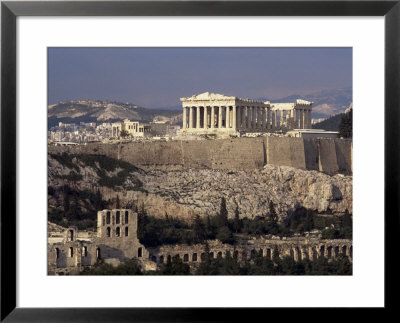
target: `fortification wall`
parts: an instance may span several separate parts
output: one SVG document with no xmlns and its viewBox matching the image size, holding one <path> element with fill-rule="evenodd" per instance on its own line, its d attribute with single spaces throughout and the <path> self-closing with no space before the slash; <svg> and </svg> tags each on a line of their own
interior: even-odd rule
<svg viewBox="0 0 400 323">
<path fill-rule="evenodd" d="M 325 172 L 329 174 L 338 173 L 339 169 L 337 161 L 336 149 L 335 140 L 333 139 L 323 139 L 325 140 L 318 139 L 319 157 L 319 170 Z"/>
<path fill-rule="evenodd" d="M 104 154 L 110 157 L 124 160 L 144 169 L 153 169 L 170 170 L 196 168 L 194 169 L 204 169 L 249 170 L 260 169 L 266 164 L 292 167 L 310 170 L 317 170 L 332 174 L 339 172 L 351 174 L 352 170 L 352 140 L 338 139 L 309 139 L 271 136 L 269 137 L 220 139 L 216 140 L 182 140 L 163 142 L 158 141 L 146 142 L 137 142 L 114 144 L 101 144 L 97 143 L 73 146 L 48 146 L 49 153 L 60 153 L 65 152 L 83 154 Z"/>
</svg>

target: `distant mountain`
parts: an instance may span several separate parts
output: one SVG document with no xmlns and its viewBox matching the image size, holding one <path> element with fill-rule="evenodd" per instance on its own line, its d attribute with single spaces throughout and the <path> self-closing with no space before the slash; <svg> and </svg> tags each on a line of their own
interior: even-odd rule
<svg viewBox="0 0 400 323">
<path fill-rule="evenodd" d="M 154 120 L 169 120 L 173 123 L 179 123 L 181 119 L 181 110 L 163 109 L 150 109 L 127 103 L 92 100 L 76 100 L 74 101 L 62 102 L 48 106 L 48 127 L 50 128 L 56 125 L 60 122 L 68 123 L 91 122 L 95 122 L 99 123 L 106 122 L 116 122 L 124 119 L 128 119 L 132 121 L 151 122 Z"/>
<path fill-rule="evenodd" d="M 320 91 L 305 95 L 299 95 L 295 94 L 282 98 L 278 99 L 258 98 L 260 100 L 269 101 L 278 103 L 285 102 L 292 102 L 297 99 L 301 99 L 314 102 L 312 112 L 312 118 L 324 118 L 332 116 L 344 112 L 349 106 L 352 101 L 352 87 L 344 87 L 344 88 L 325 90 Z"/>
</svg>

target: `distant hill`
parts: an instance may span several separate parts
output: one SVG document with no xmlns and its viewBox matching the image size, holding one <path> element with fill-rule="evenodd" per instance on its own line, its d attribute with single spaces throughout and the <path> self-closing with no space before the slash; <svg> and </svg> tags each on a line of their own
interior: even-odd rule
<svg viewBox="0 0 400 323">
<path fill-rule="evenodd" d="M 56 125 L 60 122 L 68 123 L 91 122 L 95 122 L 99 123 L 106 122 L 114 122 L 122 120 L 126 118 L 133 121 L 150 122 L 154 120 L 169 120 L 173 123 L 179 123 L 182 119 L 181 114 L 181 110 L 161 109 L 150 109 L 127 103 L 103 101 L 91 100 L 77 100 L 75 101 L 62 102 L 48 106 L 48 127 L 50 128 Z"/>
<path fill-rule="evenodd" d="M 314 129 L 323 129 L 329 131 L 339 131 L 339 126 L 341 121 L 343 117 L 352 111 L 353 107 L 352 103 L 350 103 L 350 105 L 345 109 L 344 113 L 340 113 L 329 118 L 319 123 L 312 125 L 313 130 Z"/>
<path fill-rule="evenodd" d="M 284 102 L 293 102 L 297 99 L 301 99 L 314 102 L 312 112 L 312 118 L 324 118 L 339 114 L 344 112 L 349 106 L 352 101 L 352 87 L 345 87 L 343 88 L 327 90 L 320 91 L 305 95 L 299 95 L 295 94 L 282 98 L 278 99 L 258 98 L 259 100 L 268 101 L 279 103 Z"/>
<path fill-rule="evenodd" d="M 345 114 L 344 113 L 340 113 L 325 120 L 319 123 L 312 125 L 312 128 L 315 129 L 323 129 L 329 131 L 338 131 L 339 129 L 339 125 L 342 118 Z"/>
</svg>

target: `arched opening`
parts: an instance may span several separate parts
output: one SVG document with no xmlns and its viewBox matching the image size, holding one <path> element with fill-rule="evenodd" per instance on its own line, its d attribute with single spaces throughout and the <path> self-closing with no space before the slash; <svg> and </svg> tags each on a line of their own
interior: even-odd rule
<svg viewBox="0 0 400 323">
<path fill-rule="evenodd" d="M 348 247 L 344 246 L 342 248 L 342 254 L 346 256 L 347 254 L 347 248 Z"/>
<path fill-rule="evenodd" d="M 142 257 L 142 247 L 139 247 L 138 250 L 138 257 Z"/>
<path fill-rule="evenodd" d="M 334 257 L 338 257 L 339 255 L 339 248 L 337 245 L 334 249 Z"/>
<path fill-rule="evenodd" d="M 164 257 L 162 254 L 159 258 L 159 263 L 164 263 Z"/>
<path fill-rule="evenodd" d="M 70 247 L 69 250 L 69 257 L 73 257 L 74 253 L 74 251 L 73 247 Z"/>
<path fill-rule="evenodd" d="M 195 262 L 197 262 L 197 253 L 193 253 L 192 257 L 192 261 Z"/>
<path fill-rule="evenodd" d="M 327 247 L 327 257 L 328 259 L 332 257 L 332 246 L 328 246 L 330 247 Z"/>
<path fill-rule="evenodd" d="M 111 214 L 108 210 L 106 216 L 106 224 L 110 224 L 111 220 Z"/>
<path fill-rule="evenodd" d="M 120 227 L 117 227 L 116 230 L 116 236 L 119 237 L 120 237 Z"/>
<path fill-rule="evenodd" d="M 233 254 L 233 256 L 236 260 L 238 257 L 238 252 L 236 249 Z"/>
<path fill-rule="evenodd" d="M 154 262 L 156 262 L 156 256 L 153 255 L 149 258 Z"/>
<path fill-rule="evenodd" d="M 250 257 L 251 259 L 255 259 L 256 255 L 256 250 L 252 249 L 251 252 Z"/>
<path fill-rule="evenodd" d="M 100 248 L 97 248 L 96 251 L 96 257 L 97 259 L 101 259 L 101 255 Z"/>
<path fill-rule="evenodd" d="M 266 255 L 268 259 L 269 259 L 273 258 L 271 256 L 271 249 L 268 248 L 266 251 Z"/>
<path fill-rule="evenodd" d="M 125 224 L 128 224 L 129 216 L 129 215 L 128 211 L 125 211 Z"/>
<path fill-rule="evenodd" d="M 201 253 L 201 261 L 205 261 L 206 259 L 206 254 L 205 253 Z"/>
<path fill-rule="evenodd" d="M 85 257 L 87 256 L 87 248 L 85 245 L 82 249 L 82 256 Z"/>
<path fill-rule="evenodd" d="M 106 232 L 107 237 L 110 237 L 111 235 L 111 228 L 109 227 L 107 227 Z"/>
<path fill-rule="evenodd" d="M 264 256 L 264 252 L 263 249 L 260 249 L 259 252 L 259 256 L 262 257 Z"/>
<path fill-rule="evenodd" d="M 125 227 L 125 236 L 128 236 L 128 227 Z"/>
<path fill-rule="evenodd" d="M 69 230 L 68 233 L 68 241 L 74 241 L 74 231 L 73 230 Z"/>
<path fill-rule="evenodd" d="M 214 258 L 214 252 L 210 252 L 210 257 L 211 259 Z"/>
<path fill-rule="evenodd" d="M 188 254 L 184 254 L 183 259 L 184 262 L 188 262 L 189 260 L 189 255 Z"/>
<path fill-rule="evenodd" d="M 297 258 L 298 261 L 301 261 L 303 259 L 302 250 L 298 248 L 296 248 Z"/>
<path fill-rule="evenodd" d="M 320 257 L 324 257 L 325 255 L 325 248 L 326 247 L 322 246 L 320 248 Z"/>
<path fill-rule="evenodd" d="M 290 249 L 290 256 L 293 260 L 294 258 L 294 253 L 293 249 Z"/>
<path fill-rule="evenodd" d="M 171 262 L 171 255 L 168 255 L 167 257 L 167 261 L 170 262 Z"/>
<path fill-rule="evenodd" d="M 56 258 L 57 260 L 60 256 L 60 252 L 59 248 L 57 248 L 55 249 L 56 253 Z"/>
<path fill-rule="evenodd" d="M 120 211 L 116 211 L 116 224 L 120 224 Z"/>
<path fill-rule="evenodd" d="M 222 258 L 222 253 L 220 250 L 217 254 L 217 258 Z"/>
</svg>

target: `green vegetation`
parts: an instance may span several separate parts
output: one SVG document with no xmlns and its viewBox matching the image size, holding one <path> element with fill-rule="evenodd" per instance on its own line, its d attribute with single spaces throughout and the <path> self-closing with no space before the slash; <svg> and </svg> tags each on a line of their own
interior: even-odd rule
<svg viewBox="0 0 400 323">
<path fill-rule="evenodd" d="M 65 184 L 60 191 L 56 191 L 53 187 L 49 186 L 48 190 L 49 194 L 57 197 L 62 200 L 62 208 L 48 208 L 48 219 L 49 221 L 65 227 L 72 226 L 77 226 L 79 230 L 90 229 L 96 229 L 97 211 L 103 209 L 108 206 L 109 203 L 103 200 L 101 193 L 98 189 L 95 193 L 87 190 L 80 191 Z"/>
<path fill-rule="evenodd" d="M 97 264 L 90 269 L 86 269 L 79 274 L 82 275 L 143 275 L 142 270 L 137 259 L 135 257 L 134 259 L 130 259 L 124 262 L 118 266 L 114 267 L 110 264 L 105 264 L 103 260 L 99 260 Z"/>
<path fill-rule="evenodd" d="M 349 112 L 343 115 L 340 121 L 338 129 L 339 131 L 339 136 L 345 138 L 352 138 L 352 114 L 353 110 L 351 109 Z"/>
<path fill-rule="evenodd" d="M 226 252 L 225 257 L 219 256 L 215 258 L 206 257 L 205 261 L 201 263 L 196 271 L 196 275 L 352 275 L 352 265 L 350 261 L 347 257 L 341 256 L 337 258 L 329 260 L 325 257 L 321 257 L 313 261 L 306 259 L 297 262 L 288 256 L 281 258 L 274 256 L 272 260 L 257 253 L 251 261 L 239 262 L 236 255 L 231 256 L 230 252 Z"/>
<path fill-rule="evenodd" d="M 130 173 L 140 171 L 140 169 L 133 165 L 125 161 L 115 159 L 104 155 L 90 154 L 69 154 L 64 152 L 63 154 L 50 154 L 50 156 L 64 166 L 73 170 L 67 175 L 62 175 L 57 177 L 74 182 L 79 181 L 83 179 L 78 163 L 79 162 L 94 169 L 99 177 L 98 185 L 112 188 L 117 190 L 119 186 L 131 190 L 136 190 L 145 191 L 143 188 L 143 183 L 135 176 Z M 125 183 L 128 177 L 132 183 L 124 187 Z M 107 172 L 117 172 L 115 175 L 108 175 Z"/>
<path fill-rule="evenodd" d="M 57 176 L 58 178 L 65 179 L 69 181 L 75 182 L 79 181 L 83 179 L 83 177 L 82 175 L 75 172 L 76 171 L 72 171 L 67 175 L 63 175 Z"/>
<path fill-rule="evenodd" d="M 329 260 L 325 257 L 321 257 L 313 261 L 306 259 L 297 262 L 288 256 L 281 258 L 275 256 L 272 260 L 266 257 L 262 257 L 261 254 L 257 254 L 249 261 L 239 262 L 236 255 L 231 255 L 229 251 L 225 253 L 225 258 L 218 254 L 217 258 L 210 258 L 209 249 L 206 253 L 206 257 L 194 271 L 194 275 L 352 275 L 352 265 L 349 259 L 342 255 L 334 259 Z M 191 275 L 190 266 L 182 261 L 178 256 L 167 258 L 166 263 L 162 264 L 160 268 L 154 271 L 143 271 L 137 259 L 137 258 L 130 259 L 115 267 L 101 260 L 94 266 L 90 269 L 86 269 L 79 274 L 84 275 L 185 275 Z M 206 251 L 208 246 L 206 245 Z"/>
<path fill-rule="evenodd" d="M 240 240 L 253 236 L 258 236 L 270 234 L 272 235 L 289 237 L 295 234 L 305 235 L 305 233 L 315 229 L 322 231 L 322 238 L 329 239 L 336 239 L 341 238 L 352 239 L 352 221 L 351 214 L 346 210 L 345 216 L 337 217 L 319 216 L 316 212 L 302 208 L 296 210 L 287 223 L 282 224 L 278 223 L 278 218 L 274 204 L 270 201 L 269 210 L 269 214 L 263 217 L 257 217 L 253 219 L 246 218 L 240 219 L 238 207 L 235 211 L 235 215 L 233 219 L 228 219 L 228 214 L 226 210 L 226 203 L 224 198 L 221 198 L 220 212 L 214 216 L 208 216 L 203 220 L 199 215 L 195 215 L 191 224 L 179 219 L 175 219 L 171 216 L 166 214 L 165 218 L 157 218 L 148 215 L 143 206 L 138 212 L 138 237 L 142 244 L 148 247 L 153 247 L 165 244 L 180 244 L 184 243 L 189 245 L 203 243 L 207 240 L 211 240 L 218 239 L 224 243 L 235 244 Z"/>
</svg>

